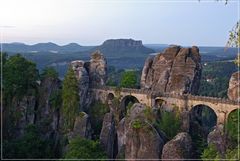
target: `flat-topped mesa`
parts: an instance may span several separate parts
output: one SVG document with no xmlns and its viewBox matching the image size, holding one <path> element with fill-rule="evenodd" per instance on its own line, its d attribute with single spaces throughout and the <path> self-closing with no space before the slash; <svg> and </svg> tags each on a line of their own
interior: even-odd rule
<svg viewBox="0 0 240 161">
<path fill-rule="evenodd" d="M 145 62 L 142 73 L 141 80 L 141 88 L 145 89 L 149 89 L 153 91 L 158 91 L 163 93 L 180 94 L 184 94 L 188 93 L 193 94 L 197 94 L 199 88 L 202 68 L 201 65 L 201 58 L 198 47 L 194 46 L 191 48 L 183 48 L 179 46 L 173 45 L 166 49 L 162 52 L 153 57 L 149 57 Z"/>
<path fill-rule="evenodd" d="M 125 39 L 111 39 L 104 41 L 105 42 L 101 45 L 105 46 L 106 44 L 106 46 L 119 47 L 138 47 L 143 46 L 142 42 L 141 40 Z"/>
</svg>

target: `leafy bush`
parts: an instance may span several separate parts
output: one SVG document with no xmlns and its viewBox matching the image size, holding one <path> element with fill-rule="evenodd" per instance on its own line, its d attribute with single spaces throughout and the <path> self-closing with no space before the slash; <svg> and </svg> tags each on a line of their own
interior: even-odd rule
<svg viewBox="0 0 240 161">
<path fill-rule="evenodd" d="M 175 111 L 169 111 L 171 112 L 163 110 L 161 113 L 161 117 L 160 120 L 155 122 L 155 125 L 161 129 L 167 136 L 170 140 L 171 139 L 179 132 L 181 123 L 180 118 L 180 117 L 177 111 L 173 112 Z"/>
<path fill-rule="evenodd" d="M 137 129 L 139 129 L 143 127 L 143 123 L 138 119 L 134 120 L 131 124 L 132 128 Z"/>
<path fill-rule="evenodd" d="M 100 145 L 98 141 L 94 141 L 79 137 L 75 137 L 77 138 L 72 139 L 69 144 L 67 148 L 67 150 L 64 156 L 65 159 L 93 159 L 106 160 L 107 158 L 107 157 L 103 150 L 102 150 Z"/>
<path fill-rule="evenodd" d="M 219 154 L 215 146 L 211 144 L 206 148 L 205 148 L 202 155 L 201 154 L 201 159 L 204 159 L 202 160 L 206 159 L 210 159 L 217 160 L 221 159 Z"/>
<path fill-rule="evenodd" d="M 136 71 L 125 71 L 122 76 L 121 79 L 120 83 L 120 87 L 129 88 L 136 88 L 137 86 L 137 76 Z"/>
<path fill-rule="evenodd" d="M 13 96 L 17 98 L 22 98 L 22 96 L 27 94 L 28 92 L 30 95 L 29 91 L 35 91 L 31 89 L 36 89 L 38 77 L 38 71 L 36 68 L 36 64 L 32 62 L 27 60 L 19 54 L 12 56 L 5 62 L 5 63 L 3 67 L 3 76 L 4 74 L 3 80 L 3 84 L 4 94 L 7 95 L 9 101 L 10 99 L 10 102 Z"/>
</svg>

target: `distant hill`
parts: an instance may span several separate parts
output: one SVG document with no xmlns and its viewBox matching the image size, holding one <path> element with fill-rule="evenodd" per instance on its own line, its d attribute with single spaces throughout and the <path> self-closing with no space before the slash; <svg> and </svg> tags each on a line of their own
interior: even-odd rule
<svg viewBox="0 0 240 161">
<path fill-rule="evenodd" d="M 85 51 L 90 49 L 93 47 L 81 46 L 76 43 L 72 43 L 65 45 L 61 46 L 51 42 L 47 42 L 49 43 L 38 43 L 33 45 L 29 45 L 22 43 L 3 43 L 3 51 L 7 52 L 18 53 L 33 53 L 46 52 L 57 53 L 70 52 L 74 52 Z"/>
<path fill-rule="evenodd" d="M 105 41 L 104 40 L 103 44 L 92 49 L 91 49 L 92 51 L 96 50 L 100 50 L 105 55 L 108 57 L 124 57 L 122 56 L 133 57 L 140 56 L 156 52 L 152 49 L 148 48 L 143 45 L 141 40 L 125 39 L 110 39 Z"/>
<path fill-rule="evenodd" d="M 138 40 L 138 41 L 131 39 L 110 39 L 105 41 L 99 46 L 81 46 L 76 43 L 72 43 L 65 45 L 61 46 L 54 43 L 40 43 L 33 45 L 29 45 L 22 43 L 7 43 L 3 44 L 3 51 L 7 52 L 9 56 L 13 55 L 17 53 L 21 53 L 24 57 L 35 62 L 40 70 L 47 66 L 52 66 L 56 68 L 59 74 L 62 79 L 67 69 L 68 63 L 73 60 L 88 60 L 92 52 L 96 50 L 100 50 L 104 54 L 107 59 L 109 66 L 113 66 L 118 69 L 130 69 L 134 68 L 141 69 L 143 66 L 146 59 L 150 54 L 163 51 L 169 45 L 165 44 L 142 44 L 142 41 Z M 226 52 L 223 47 L 214 47 L 208 46 L 199 47 L 203 63 L 206 62 L 220 61 L 231 60 L 235 59 L 237 54 L 237 48 L 229 48 Z"/>
</svg>

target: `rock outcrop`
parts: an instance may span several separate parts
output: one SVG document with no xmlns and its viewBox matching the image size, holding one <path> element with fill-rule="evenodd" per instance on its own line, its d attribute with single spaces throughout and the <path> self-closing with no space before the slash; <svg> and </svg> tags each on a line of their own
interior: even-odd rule
<svg viewBox="0 0 240 161">
<path fill-rule="evenodd" d="M 61 81 L 59 80 L 60 79 L 48 77 L 50 78 L 46 78 L 41 82 L 39 90 L 39 96 L 40 94 L 39 101 L 38 109 L 40 112 L 40 114 L 37 119 L 38 119 L 38 124 L 42 127 L 41 131 L 44 132 L 45 130 L 45 134 L 51 135 L 51 130 L 56 132 L 58 130 L 59 126 L 59 109 L 61 105 L 62 104 L 57 104 L 57 100 L 61 98 L 58 97 L 61 97 L 59 91 L 60 93 Z M 46 128 L 46 122 L 49 122 L 48 126 Z"/>
<path fill-rule="evenodd" d="M 103 147 L 105 150 L 107 154 L 108 158 L 109 158 L 113 159 L 111 158 L 115 157 L 115 153 L 114 151 L 116 135 L 115 126 L 114 117 L 112 113 L 106 113 L 104 117 L 103 122 L 102 129 L 100 135 L 100 142 Z"/>
<path fill-rule="evenodd" d="M 230 79 L 229 84 L 228 93 L 228 97 L 230 100 L 239 101 L 240 101 L 240 82 L 239 80 L 240 76 L 240 72 L 236 72 L 234 73 L 233 73 Z"/>
<path fill-rule="evenodd" d="M 223 125 L 218 125 L 214 127 L 213 131 L 212 131 L 208 134 L 207 139 L 208 145 L 214 145 L 216 148 L 218 152 L 221 156 L 222 157 L 224 157 L 225 152 L 226 154 L 227 141 L 227 137 L 225 133 L 224 135 L 224 129 Z"/>
<path fill-rule="evenodd" d="M 22 136 L 24 134 L 24 130 L 26 126 L 30 124 L 34 124 L 34 122 L 36 118 L 35 109 L 37 104 L 37 100 L 35 96 L 25 96 L 20 100 L 22 101 L 17 101 L 13 99 L 13 107 L 16 107 L 17 111 L 16 112 L 18 115 L 19 116 L 16 122 L 15 128 L 14 135 L 13 137 L 17 138 Z"/>
<path fill-rule="evenodd" d="M 173 161 L 178 160 L 185 161 L 185 159 L 190 159 L 191 157 L 191 153 L 192 143 L 190 135 L 188 133 L 182 132 L 183 133 L 178 133 L 175 137 L 164 145 L 162 153 L 162 160 L 165 161 L 163 160 Z"/>
<path fill-rule="evenodd" d="M 79 116 L 76 117 L 74 125 L 73 131 L 69 133 L 68 138 L 71 139 L 77 137 L 77 136 L 89 139 L 91 139 L 91 127 L 89 115 L 84 112 L 80 112 Z"/>
<path fill-rule="evenodd" d="M 105 58 L 101 52 L 97 50 L 96 52 L 92 53 L 91 59 L 89 64 L 88 73 L 89 71 L 90 85 L 93 86 L 101 86 L 105 85 L 107 78 L 107 62 Z"/>
<path fill-rule="evenodd" d="M 79 103 L 80 105 L 81 111 L 85 110 L 87 100 L 89 85 L 89 75 L 85 67 L 85 62 L 81 60 L 75 60 L 77 61 L 72 61 L 71 64 L 72 68 L 74 71 L 78 81 L 79 85 L 79 94 L 80 98 L 81 98 Z"/>
<path fill-rule="evenodd" d="M 79 95 L 81 99 L 80 100 L 80 111 L 87 111 L 88 107 L 91 103 L 92 99 L 90 93 L 88 89 L 91 87 L 96 86 L 104 86 L 106 82 L 107 78 L 107 62 L 103 54 L 98 51 L 94 51 L 96 52 L 93 52 L 91 58 L 89 62 L 85 62 L 81 60 L 72 61 L 71 64 L 70 64 L 75 73 L 79 83 Z"/>
<path fill-rule="evenodd" d="M 163 53 L 160 53 L 154 57 L 149 57 L 146 61 L 142 72 L 141 81 L 141 88 L 148 89 L 164 93 L 181 94 L 189 93 L 196 94 L 198 90 L 200 84 L 201 70 L 202 69 L 201 64 L 201 59 L 198 48 L 194 46 L 191 48 L 183 48 L 179 46 L 170 46 L 169 48 L 165 49 Z"/>
<path fill-rule="evenodd" d="M 160 159 L 162 148 L 164 144 L 164 142 L 159 133 L 154 127 L 151 123 L 151 121 L 147 119 L 146 114 L 147 107 L 143 104 L 135 103 L 128 112 L 127 116 L 121 120 L 118 126 L 117 135 L 118 133 L 118 159 L 120 155 L 121 156 L 125 156 L 126 160 L 139 159 Z M 123 153 L 124 150 L 124 155 Z"/>
</svg>

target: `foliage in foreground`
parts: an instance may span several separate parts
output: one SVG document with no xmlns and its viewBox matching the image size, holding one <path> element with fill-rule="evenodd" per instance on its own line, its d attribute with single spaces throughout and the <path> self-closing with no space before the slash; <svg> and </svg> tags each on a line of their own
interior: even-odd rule
<svg viewBox="0 0 240 161">
<path fill-rule="evenodd" d="M 169 139 L 171 139 L 179 132 L 181 123 L 180 119 L 180 115 L 179 115 L 178 111 L 167 111 L 163 110 L 161 113 L 161 117 L 160 121 L 158 121 L 155 123 L 157 127 L 158 127 L 166 134 Z"/>
<path fill-rule="evenodd" d="M 84 138 L 78 137 L 75 138 L 71 140 L 68 146 L 67 151 L 64 156 L 65 159 L 93 159 L 106 160 L 107 157 L 103 150 L 102 150 L 99 142 L 97 141 L 89 140 Z"/>
<path fill-rule="evenodd" d="M 35 89 L 37 85 L 38 75 L 38 71 L 36 68 L 36 64 L 32 62 L 27 60 L 19 54 L 12 56 L 8 59 L 6 61 L 4 64 L 3 69 L 3 76 L 4 74 L 3 81 L 3 86 L 4 94 L 11 100 L 13 96 L 17 98 L 21 98 L 22 96 L 27 94 L 29 93 L 31 89 Z"/>
<path fill-rule="evenodd" d="M 19 158 L 17 159 L 24 158 L 53 158 L 53 152 L 51 143 L 48 142 L 50 141 L 44 140 L 40 137 L 40 133 L 36 127 L 35 125 L 28 125 L 30 126 L 26 127 L 24 136 L 18 139 L 16 139 L 4 142 L 3 147 L 3 154 L 4 158 L 9 158 L 7 159 L 14 158 Z"/>
</svg>

